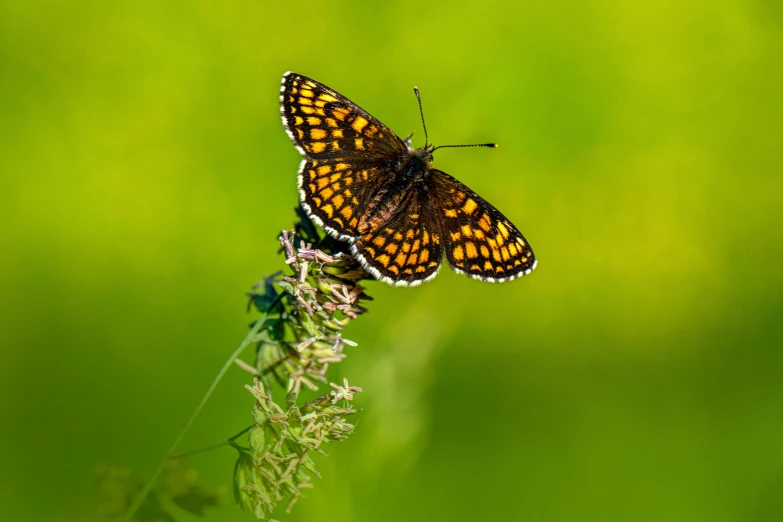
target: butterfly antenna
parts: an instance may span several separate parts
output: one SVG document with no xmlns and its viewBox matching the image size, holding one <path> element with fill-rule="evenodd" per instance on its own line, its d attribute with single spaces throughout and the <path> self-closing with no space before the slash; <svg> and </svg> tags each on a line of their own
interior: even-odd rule
<svg viewBox="0 0 783 522">
<path fill-rule="evenodd" d="M 442 148 L 450 148 L 473 147 L 479 147 L 496 148 L 499 146 L 495 143 L 486 143 L 484 144 L 478 144 L 456 145 L 443 145 L 433 148 L 433 151 Z"/>
<path fill-rule="evenodd" d="M 414 91 L 417 98 L 420 111 L 421 119 L 425 135 L 425 149 L 427 148 L 428 142 L 428 138 L 426 126 L 424 119 L 422 105 L 419 91 L 417 86 L 414 86 Z"/>
</svg>

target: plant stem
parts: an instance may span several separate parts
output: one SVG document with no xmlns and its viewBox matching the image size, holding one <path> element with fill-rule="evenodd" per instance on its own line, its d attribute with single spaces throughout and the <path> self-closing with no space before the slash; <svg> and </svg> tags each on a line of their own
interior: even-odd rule
<svg viewBox="0 0 783 522">
<path fill-rule="evenodd" d="M 224 446 L 231 445 L 235 440 L 255 427 L 257 426 L 254 424 L 249 426 L 238 433 L 226 439 L 188 451 L 169 455 L 167 459 L 178 459 L 204 452 Z"/>
<path fill-rule="evenodd" d="M 234 361 L 254 340 L 257 334 L 261 331 L 266 319 L 266 314 L 258 319 L 244 340 L 228 358 L 225 362 L 184 427 L 162 459 L 156 470 L 150 478 L 145 484 L 125 513 L 124 520 L 130 522 L 137 511 L 148 495 L 160 475 L 164 469 L 167 462 L 172 456 L 180 443 L 207 402 L 229 368 L 233 365 Z"/>
</svg>

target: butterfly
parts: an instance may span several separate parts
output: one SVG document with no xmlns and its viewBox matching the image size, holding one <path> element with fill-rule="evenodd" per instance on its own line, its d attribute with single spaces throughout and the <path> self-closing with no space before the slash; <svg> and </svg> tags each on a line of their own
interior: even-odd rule
<svg viewBox="0 0 783 522">
<path fill-rule="evenodd" d="M 394 286 L 414 286 L 434 278 L 438 273 L 444 252 L 449 265 L 456 272 L 487 282 L 505 282 L 530 273 L 537 266 L 534 253 L 522 234 L 502 213 L 458 180 L 432 166 L 433 153 L 437 148 L 427 143 L 425 126 L 425 147 L 414 149 L 410 137 L 403 140 L 375 117 L 336 91 L 313 79 L 291 72 L 283 74 L 280 98 L 282 122 L 289 137 L 303 157 L 298 174 L 300 200 L 309 217 L 333 236 L 350 244 L 351 253 L 369 273 L 377 279 Z M 423 123 L 420 94 L 415 88 Z M 468 146 L 497 146 L 492 143 Z"/>
</svg>

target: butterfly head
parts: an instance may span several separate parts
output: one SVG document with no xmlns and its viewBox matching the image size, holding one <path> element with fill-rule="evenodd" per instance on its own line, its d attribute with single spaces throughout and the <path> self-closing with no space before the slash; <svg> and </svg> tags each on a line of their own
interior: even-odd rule
<svg viewBox="0 0 783 522">
<path fill-rule="evenodd" d="M 430 145 L 410 151 L 401 170 L 406 177 L 410 178 L 414 181 L 421 181 L 426 175 L 431 168 L 433 147 Z"/>
</svg>

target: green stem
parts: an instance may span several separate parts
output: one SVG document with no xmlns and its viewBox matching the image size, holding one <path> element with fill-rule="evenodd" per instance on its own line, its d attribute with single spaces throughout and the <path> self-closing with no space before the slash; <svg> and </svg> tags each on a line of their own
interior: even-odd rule
<svg viewBox="0 0 783 522">
<path fill-rule="evenodd" d="M 218 373 L 205 394 L 182 430 L 164 456 L 154 473 L 145 484 L 125 513 L 124 520 L 128 522 L 132 520 L 134 515 L 149 494 L 154 484 L 164 469 L 167 462 L 172 456 L 174 452 L 211 396 L 220 381 L 228 370 L 234 363 L 235 359 L 253 342 L 257 334 L 261 331 L 266 319 L 266 314 L 257 321 L 241 344 L 238 347 L 228 358 Z"/>
<path fill-rule="evenodd" d="M 180 459 L 192 455 L 205 452 L 210 450 L 229 445 L 232 445 L 236 439 L 240 437 L 255 427 L 257 426 L 254 424 L 249 426 L 238 433 L 226 439 L 188 451 L 169 455 L 168 459 Z"/>
</svg>

